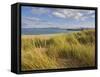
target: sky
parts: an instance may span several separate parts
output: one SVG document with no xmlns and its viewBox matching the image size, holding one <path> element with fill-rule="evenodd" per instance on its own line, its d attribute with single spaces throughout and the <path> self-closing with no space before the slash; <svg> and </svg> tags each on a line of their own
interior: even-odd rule
<svg viewBox="0 0 100 77">
<path fill-rule="evenodd" d="M 22 6 L 21 9 L 21 22 L 22 28 L 49 28 L 47 27 L 51 28 L 49 27 L 64 28 L 94 28 L 95 26 L 95 11 L 93 10 L 88 10 L 72 9 L 68 9 L 56 8 L 40 7 L 23 6 Z"/>
</svg>

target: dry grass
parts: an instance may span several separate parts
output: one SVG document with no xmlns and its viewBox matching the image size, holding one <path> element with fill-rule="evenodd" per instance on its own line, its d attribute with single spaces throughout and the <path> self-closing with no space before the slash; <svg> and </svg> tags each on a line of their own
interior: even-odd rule
<svg viewBox="0 0 100 77">
<path fill-rule="evenodd" d="M 34 36 L 36 35 L 32 36 L 22 36 L 22 49 L 21 54 L 22 52 L 22 59 L 21 57 L 22 63 L 21 62 L 22 70 L 34 70 L 49 69 L 66 68 L 70 68 L 83 67 L 87 67 L 94 66 L 95 64 L 95 31 L 93 30 L 84 30 L 84 31 L 72 33 L 66 34 L 59 34 L 51 36 L 42 35 Z"/>
</svg>

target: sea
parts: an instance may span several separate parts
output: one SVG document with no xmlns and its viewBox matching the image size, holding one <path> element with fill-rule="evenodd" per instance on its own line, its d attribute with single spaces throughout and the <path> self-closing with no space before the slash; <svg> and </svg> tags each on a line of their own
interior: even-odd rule
<svg viewBox="0 0 100 77">
<path fill-rule="evenodd" d="M 76 30 L 75 31 L 73 30 L 62 29 L 56 28 L 22 28 L 21 30 L 21 34 L 24 35 L 34 35 L 47 34 L 51 34 L 60 33 L 64 33 L 75 32 Z"/>
</svg>

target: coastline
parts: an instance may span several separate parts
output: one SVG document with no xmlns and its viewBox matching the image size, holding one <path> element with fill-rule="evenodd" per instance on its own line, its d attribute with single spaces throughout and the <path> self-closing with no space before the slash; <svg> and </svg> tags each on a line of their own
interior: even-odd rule
<svg viewBox="0 0 100 77">
<path fill-rule="evenodd" d="M 41 38 L 39 37 L 44 38 L 49 38 L 55 36 L 64 35 L 69 33 L 56 33 L 54 34 L 46 34 L 34 35 L 21 35 L 22 38 Z"/>
<path fill-rule="evenodd" d="M 55 37 L 55 36 L 69 35 L 69 34 L 78 33 L 78 32 L 82 32 L 82 31 L 68 32 L 68 33 L 38 34 L 38 35 L 25 35 L 23 34 L 21 35 L 21 38 L 26 38 L 26 39 L 29 38 L 30 39 L 30 38 L 51 38 L 51 37 Z M 88 31 L 91 31 L 91 30 L 88 30 Z M 85 30 L 83 30 L 84 32 Z M 86 31 L 87 31 L 87 30 Z"/>
</svg>

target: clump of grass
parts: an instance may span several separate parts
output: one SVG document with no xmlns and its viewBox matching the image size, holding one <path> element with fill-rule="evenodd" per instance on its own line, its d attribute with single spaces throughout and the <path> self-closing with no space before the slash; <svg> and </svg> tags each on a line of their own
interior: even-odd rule
<svg viewBox="0 0 100 77">
<path fill-rule="evenodd" d="M 50 59 L 46 54 L 41 51 L 43 49 L 36 49 L 32 51 L 31 50 L 27 52 L 23 51 L 22 52 L 22 69 L 24 70 L 28 69 L 26 70 L 33 70 L 31 69 L 37 70 L 35 69 L 40 70 L 38 69 L 42 70 L 40 69 L 46 69 L 53 68 L 51 69 L 56 68 L 57 68 L 57 64 L 55 60 Z"/>
<path fill-rule="evenodd" d="M 93 30 L 86 30 L 82 31 L 73 33 L 65 34 L 60 34 L 56 36 L 53 36 L 47 39 L 35 38 L 27 39 L 29 38 L 25 39 L 27 38 L 22 38 L 22 59 L 21 57 L 22 61 L 22 70 L 32 70 L 47 69 L 51 69 L 62 68 L 60 67 L 65 68 L 69 68 L 80 67 L 95 66 L 95 31 Z"/>
<path fill-rule="evenodd" d="M 80 43 L 85 44 L 91 44 L 89 43 L 94 44 L 95 42 L 95 30 L 85 30 L 81 32 L 79 32 L 74 34 L 76 38 Z"/>
<path fill-rule="evenodd" d="M 21 46 L 24 51 L 28 51 L 29 50 L 34 48 L 32 47 L 34 47 L 32 42 L 34 41 L 31 39 L 22 39 L 22 43 Z"/>
</svg>

